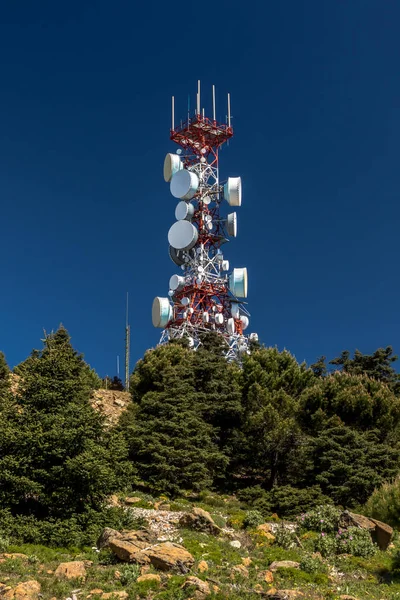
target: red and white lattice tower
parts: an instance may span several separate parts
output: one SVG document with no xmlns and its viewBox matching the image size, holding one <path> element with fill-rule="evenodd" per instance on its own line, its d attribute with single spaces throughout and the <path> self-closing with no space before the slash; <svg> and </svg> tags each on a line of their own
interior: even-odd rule
<svg viewBox="0 0 400 600">
<path fill-rule="evenodd" d="M 176 222 L 170 228 L 168 234 L 170 259 L 181 269 L 180 275 L 174 274 L 170 279 L 168 297 L 156 297 L 153 302 L 152 315 L 153 325 L 164 329 L 159 343 L 165 343 L 173 339 L 187 337 L 190 347 L 197 348 L 200 342 L 201 333 L 212 330 L 218 332 L 226 341 L 226 359 L 240 361 L 243 354 L 249 352 L 249 341 L 257 338 L 257 334 L 244 335 L 244 331 L 249 325 L 249 315 L 244 302 L 247 297 L 247 268 L 235 268 L 231 271 L 220 247 L 237 234 L 237 222 L 236 211 L 223 216 L 224 207 L 241 207 L 242 190 L 240 177 L 231 177 L 221 183 L 219 176 L 218 149 L 234 135 L 231 125 L 230 98 L 228 93 L 228 112 L 226 124 L 217 123 L 215 116 L 215 89 L 213 85 L 213 119 L 206 117 L 200 107 L 200 81 L 198 86 L 196 111 L 177 127 L 174 122 L 174 98 L 172 98 L 172 126 L 169 138 L 181 147 L 173 154 L 167 154 L 164 163 L 164 180 L 170 183 L 171 195 L 180 200 L 175 211 Z"/>
</svg>

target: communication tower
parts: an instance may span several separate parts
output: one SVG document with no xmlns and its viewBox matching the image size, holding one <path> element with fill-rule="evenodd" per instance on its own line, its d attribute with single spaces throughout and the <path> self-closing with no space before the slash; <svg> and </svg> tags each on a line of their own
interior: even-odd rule
<svg viewBox="0 0 400 600">
<path fill-rule="evenodd" d="M 176 222 L 168 229 L 169 257 L 182 271 L 170 277 L 168 297 L 155 297 L 152 308 L 152 320 L 155 327 L 163 328 L 160 344 L 179 338 L 186 337 L 191 348 L 198 349 L 202 332 L 216 331 L 226 340 L 226 359 L 240 361 L 243 354 L 249 352 L 249 341 L 258 339 L 257 334 L 244 335 L 249 323 L 249 313 L 246 308 L 248 281 L 246 266 L 230 270 L 229 261 L 225 259 L 221 247 L 237 235 L 237 215 L 235 211 L 224 215 L 226 207 L 241 207 L 242 199 L 241 177 L 232 177 L 220 182 L 218 154 L 219 148 L 233 136 L 231 121 L 230 98 L 228 93 L 226 124 L 218 123 L 216 119 L 215 85 L 212 89 L 213 118 L 206 117 L 200 102 L 200 82 L 198 82 L 196 109 L 192 115 L 188 110 L 187 120 L 175 126 L 174 96 L 172 99 L 172 125 L 169 138 L 180 147 L 176 152 L 167 154 L 164 163 L 164 180 L 169 183 L 172 196 L 179 200 L 175 210 Z"/>
</svg>

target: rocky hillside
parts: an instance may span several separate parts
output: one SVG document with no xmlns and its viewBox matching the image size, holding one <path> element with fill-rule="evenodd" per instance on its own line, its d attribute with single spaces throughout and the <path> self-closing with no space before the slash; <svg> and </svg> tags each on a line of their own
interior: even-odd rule
<svg viewBox="0 0 400 600">
<path fill-rule="evenodd" d="M 249 600 L 259 597 L 274 600 L 393 600 L 400 597 L 400 583 L 397 554 L 399 543 L 397 535 L 390 527 L 362 516 L 326 506 L 302 515 L 292 522 L 281 521 L 277 516 L 257 524 L 261 516 L 254 511 L 243 511 L 235 498 L 210 495 L 195 505 L 185 500 L 170 502 L 165 498 L 155 499 L 138 493 L 126 498 L 110 497 L 110 505 L 123 507 L 131 522 L 131 528 L 118 530 L 105 527 L 92 549 L 51 549 L 36 545 L 10 546 L 0 555 L 0 600 L 78 600 L 89 599 L 112 600 L 200 600 L 213 599 Z"/>
<path fill-rule="evenodd" d="M 118 420 L 121 414 L 126 408 L 130 400 L 130 396 L 129 392 L 102 389 L 94 390 L 91 400 L 92 406 L 106 417 L 107 422 L 111 425 L 115 424 Z M 21 381 L 21 377 L 18 374 L 10 373 L 11 385 L 11 390 L 13 394 L 17 393 Z"/>
</svg>

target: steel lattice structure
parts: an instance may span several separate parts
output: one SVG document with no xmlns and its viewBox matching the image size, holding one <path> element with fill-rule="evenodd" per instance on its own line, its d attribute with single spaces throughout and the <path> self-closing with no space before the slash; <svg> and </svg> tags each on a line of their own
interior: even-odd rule
<svg viewBox="0 0 400 600">
<path fill-rule="evenodd" d="M 228 115 L 227 124 L 218 123 L 215 118 L 215 90 L 213 86 L 213 119 L 208 119 L 200 109 L 200 82 L 197 97 L 197 111 L 178 127 L 174 127 L 174 97 L 172 101 L 172 126 L 169 138 L 180 147 L 175 154 L 167 154 L 164 164 L 164 180 L 170 182 L 171 194 L 180 200 L 175 212 L 177 221 L 170 229 L 168 235 L 170 246 L 169 251 L 172 261 L 181 268 L 181 274 L 171 276 L 169 298 L 156 297 L 154 301 L 152 314 L 154 326 L 163 328 L 160 343 L 166 343 L 173 339 L 187 337 L 191 348 L 196 349 L 200 343 L 201 332 L 217 331 L 226 340 L 226 359 L 240 362 L 243 353 L 249 352 L 249 341 L 257 338 L 257 334 L 244 335 L 244 331 L 249 323 L 249 314 L 243 301 L 247 296 L 247 270 L 243 268 L 234 269 L 229 275 L 229 262 L 225 260 L 221 248 L 232 237 L 236 237 L 236 213 L 230 213 L 225 218 L 222 214 L 225 203 L 231 206 L 241 206 L 241 177 L 230 178 L 221 184 L 219 176 L 218 149 L 233 136 L 230 113 L 230 98 L 228 94 Z"/>
</svg>

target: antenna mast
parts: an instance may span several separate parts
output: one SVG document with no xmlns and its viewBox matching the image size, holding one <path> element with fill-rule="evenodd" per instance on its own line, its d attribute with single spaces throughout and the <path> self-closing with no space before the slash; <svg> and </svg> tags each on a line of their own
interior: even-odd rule
<svg viewBox="0 0 400 600">
<path fill-rule="evenodd" d="M 130 352 L 130 327 L 128 317 L 129 313 L 128 312 L 128 306 L 129 296 L 127 291 L 126 298 L 126 316 L 125 339 L 125 387 L 126 391 L 129 391 L 129 374 Z"/>
</svg>

